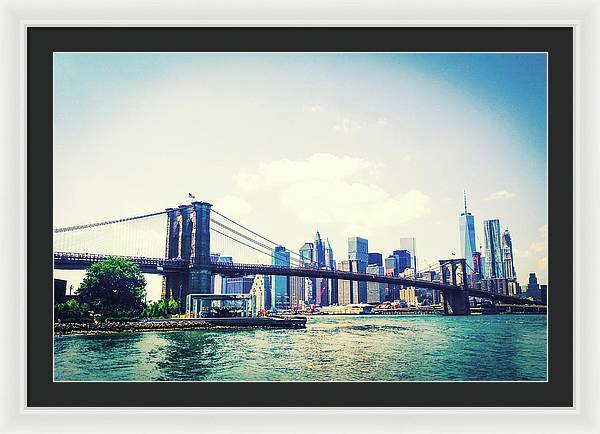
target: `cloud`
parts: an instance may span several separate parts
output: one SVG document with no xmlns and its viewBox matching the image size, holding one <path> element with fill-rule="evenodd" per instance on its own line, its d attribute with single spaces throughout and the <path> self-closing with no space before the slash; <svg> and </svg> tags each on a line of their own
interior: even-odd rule
<svg viewBox="0 0 600 434">
<path fill-rule="evenodd" d="M 241 217 L 250 214 L 252 208 L 250 204 L 245 200 L 236 196 L 228 195 L 215 200 L 214 206 L 216 210 L 226 215 L 233 217 Z"/>
<path fill-rule="evenodd" d="M 302 160 L 279 160 L 260 164 L 255 171 L 240 173 L 237 178 L 237 186 L 245 191 L 263 192 L 278 198 L 283 208 L 292 213 L 302 222 L 312 224 L 329 224 L 340 225 L 346 232 L 367 231 L 393 227 L 422 217 L 430 214 L 430 197 L 418 190 L 411 190 L 394 195 L 375 183 L 375 178 L 382 163 L 353 157 L 319 153 Z"/>
<path fill-rule="evenodd" d="M 303 108 L 304 111 L 314 113 L 318 113 L 323 111 L 323 107 L 317 104 L 313 104 L 315 105 L 304 105 Z"/>
<path fill-rule="evenodd" d="M 503 191 L 499 191 L 495 192 L 484 198 L 485 202 L 486 201 L 509 200 L 515 197 L 515 193 L 507 192 L 509 191 L 501 190 Z"/>
<path fill-rule="evenodd" d="M 360 121 L 349 119 L 351 118 L 344 117 L 341 121 L 334 125 L 333 129 L 345 135 L 348 135 L 365 127 L 365 123 Z"/>
<path fill-rule="evenodd" d="M 538 228 L 538 239 L 531 243 L 529 245 L 525 250 L 514 249 L 515 261 L 524 261 L 524 265 L 526 265 L 526 270 L 534 271 L 538 271 L 538 279 L 545 281 L 547 280 L 548 258 L 548 224 L 545 224 Z M 526 272 L 521 279 L 522 281 L 526 276 Z"/>
</svg>

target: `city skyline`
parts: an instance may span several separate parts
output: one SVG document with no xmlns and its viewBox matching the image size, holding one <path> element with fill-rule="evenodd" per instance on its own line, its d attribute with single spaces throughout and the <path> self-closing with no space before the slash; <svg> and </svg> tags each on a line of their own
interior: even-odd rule
<svg viewBox="0 0 600 434">
<path fill-rule="evenodd" d="M 55 53 L 54 220 L 56 227 L 174 206 L 173 199 L 187 197 L 188 191 L 222 211 L 266 232 L 294 252 L 318 230 L 326 233 L 338 260 L 346 257 L 344 246 L 352 235 L 367 238 L 372 251 L 390 255 L 402 237 L 417 238 L 419 267 L 460 251 L 457 220 L 462 208 L 461 195 L 466 188 L 475 222 L 476 250 L 484 245 L 483 221 L 497 218 L 512 237 L 516 274 L 521 278 L 534 271 L 541 282 L 547 282 L 546 124 L 546 56 L 541 54 L 223 54 L 93 54 Z M 83 198 L 76 205 L 69 200 L 76 195 Z M 505 177 L 506 170 L 519 176 Z"/>
</svg>

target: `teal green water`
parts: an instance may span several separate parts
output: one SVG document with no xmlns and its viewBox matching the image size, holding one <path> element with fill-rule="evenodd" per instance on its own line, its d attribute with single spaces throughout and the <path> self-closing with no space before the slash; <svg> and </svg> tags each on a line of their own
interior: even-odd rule
<svg viewBox="0 0 600 434">
<path fill-rule="evenodd" d="M 424 316 L 317 316 L 309 318 L 306 329 L 295 330 L 277 329 L 228 329 L 193 331 L 131 333 L 89 336 L 77 335 L 55 337 L 55 379 L 79 381 L 386 381 L 474 381 L 547 380 L 547 336 L 545 315 L 493 315 L 462 317 Z"/>
</svg>

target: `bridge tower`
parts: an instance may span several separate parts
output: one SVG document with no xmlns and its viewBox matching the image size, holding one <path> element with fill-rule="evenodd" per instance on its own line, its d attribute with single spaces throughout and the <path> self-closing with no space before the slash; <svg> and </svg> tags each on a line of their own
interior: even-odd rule
<svg viewBox="0 0 600 434">
<path fill-rule="evenodd" d="M 190 266 L 188 270 L 181 272 L 168 273 L 163 276 L 162 299 L 172 298 L 179 301 L 181 307 L 188 293 L 211 294 L 211 272 L 207 269 L 199 268 L 199 266 L 210 264 L 210 212 L 212 205 L 205 202 L 194 202 L 190 205 L 181 205 L 177 208 L 166 208 L 167 223 L 165 255 L 167 259 L 178 259 L 188 261 Z"/>
<path fill-rule="evenodd" d="M 449 291 L 443 291 L 444 314 L 449 315 L 469 315 L 470 311 L 467 278 L 466 259 L 451 259 L 449 260 L 439 260 L 442 283 L 449 285 L 462 286 L 462 290 L 453 292 Z"/>
</svg>

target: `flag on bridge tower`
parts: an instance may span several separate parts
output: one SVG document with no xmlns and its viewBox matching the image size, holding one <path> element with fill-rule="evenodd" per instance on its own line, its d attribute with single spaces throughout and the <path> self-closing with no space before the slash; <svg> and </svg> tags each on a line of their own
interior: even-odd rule
<svg viewBox="0 0 600 434">
<path fill-rule="evenodd" d="M 192 193 L 188 193 L 188 198 L 191 199 L 195 199 L 195 197 Z"/>
</svg>

